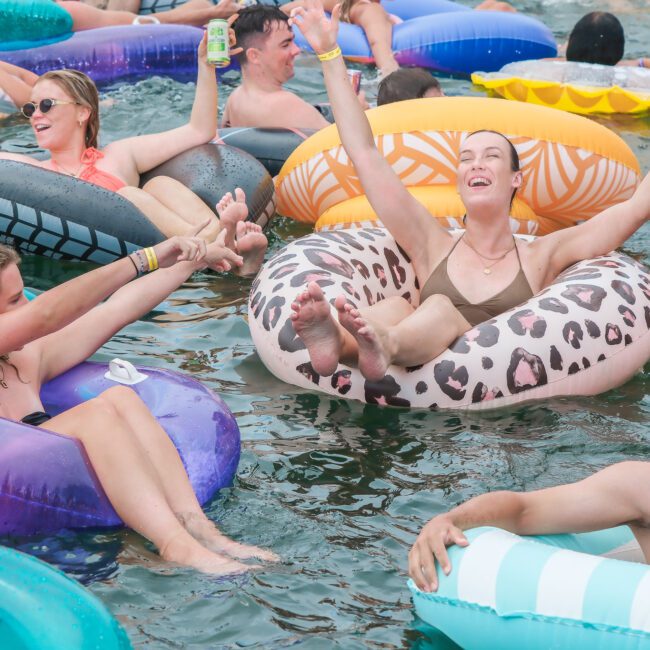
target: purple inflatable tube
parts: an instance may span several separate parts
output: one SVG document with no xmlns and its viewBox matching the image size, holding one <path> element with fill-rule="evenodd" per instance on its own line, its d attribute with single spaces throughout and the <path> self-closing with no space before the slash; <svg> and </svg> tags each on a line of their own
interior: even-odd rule
<svg viewBox="0 0 650 650">
<path fill-rule="evenodd" d="M 120 526 L 122 522 L 112 507 L 99 483 L 81 443 L 47 430 L 46 426 L 36 427 L 0 418 L 0 534 L 26 535 L 70 528 Z M 223 400 L 197 381 L 175 372 L 150 368 L 140 368 L 137 375 L 146 377 L 131 387 L 143 400 L 171 438 L 178 450 L 198 499 L 203 504 L 211 498 L 217 490 L 231 484 L 238 464 L 240 451 L 240 435 L 236 421 Z M 114 379 L 105 377 L 109 365 L 85 362 L 44 385 L 41 396 L 46 410 L 54 415 L 92 398 L 118 383 Z M 114 373 L 119 375 L 128 364 L 110 362 Z"/>
</svg>

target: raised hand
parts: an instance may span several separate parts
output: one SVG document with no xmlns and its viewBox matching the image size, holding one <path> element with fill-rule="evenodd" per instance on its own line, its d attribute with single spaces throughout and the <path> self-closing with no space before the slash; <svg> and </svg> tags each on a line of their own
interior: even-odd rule
<svg viewBox="0 0 650 650">
<path fill-rule="evenodd" d="M 236 36 L 234 31 L 231 26 L 238 17 L 239 14 L 234 13 L 227 18 L 228 25 L 229 47 L 229 56 L 235 56 L 244 50 L 240 47 L 236 47 Z M 207 31 L 205 31 L 199 44 L 197 53 L 199 62 L 203 64 L 213 66 L 207 62 L 207 39 L 208 41 Z M 237 2 L 232 2 L 232 0 L 221 0 L 218 7 L 227 2 L 237 8 L 242 8 Z"/>
<path fill-rule="evenodd" d="M 236 47 L 236 35 L 232 25 L 239 16 L 239 13 L 234 13 L 227 18 L 228 24 L 229 48 L 229 56 L 233 57 L 243 51 L 243 47 Z M 220 6 L 222 2 L 224 2 L 227 0 L 221 0 L 218 6 Z M 241 4 L 240 6 L 237 2 L 238 8 L 241 8 Z"/>
<path fill-rule="evenodd" d="M 304 0 L 303 5 L 295 7 L 291 10 L 289 24 L 297 26 L 312 48 L 318 54 L 329 52 L 337 46 L 337 39 L 341 9 L 340 3 L 335 6 L 331 15 L 331 20 L 327 18 L 320 0 Z"/>
<path fill-rule="evenodd" d="M 243 263 L 243 258 L 225 245 L 227 230 L 226 228 L 222 228 L 217 237 L 213 242 L 207 245 L 206 254 L 202 261 L 206 265 L 213 270 L 218 271 L 226 271 L 230 270 L 234 267 L 240 267 Z"/>
</svg>

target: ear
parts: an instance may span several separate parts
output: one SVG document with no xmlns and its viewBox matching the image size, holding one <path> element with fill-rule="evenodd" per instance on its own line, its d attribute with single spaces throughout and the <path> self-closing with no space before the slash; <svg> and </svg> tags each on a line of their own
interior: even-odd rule
<svg viewBox="0 0 650 650">
<path fill-rule="evenodd" d="M 247 62 L 258 65 L 261 63 L 263 54 L 261 50 L 254 47 L 250 47 L 245 50 L 245 54 Z"/>
<path fill-rule="evenodd" d="M 92 110 L 88 107 L 80 104 L 77 108 L 77 121 L 86 122 L 89 118 Z"/>
<path fill-rule="evenodd" d="M 521 188 L 523 184 L 523 172 L 521 171 L 517 171 L 514 176 L 513 178 L 512 185 L 514 188 Z"/>
</svg>

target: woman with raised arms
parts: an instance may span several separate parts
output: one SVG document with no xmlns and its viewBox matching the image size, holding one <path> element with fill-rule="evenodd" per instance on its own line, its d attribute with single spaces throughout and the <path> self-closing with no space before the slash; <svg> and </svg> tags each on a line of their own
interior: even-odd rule
<svg viewBox="0 0 650 650">
<path fill-rule="evenodd" d="M 342 144 L 354 165 L 361 184 L 377 216 L 410 258 L 422 290 L 417 308 L 401 297 L 391 297 L 359 311 L 341 295 L 335 301 L 336 319 L 318 283 L 312 281 L 293 303 L 293 327 L 308 349 L 314 370 L 325 377 L 333 373 L 339 362 L 357 366 L 368 380 L 381 380 L 391 364 L 409 367 L 425 363 L 442 353 L 455 339 L 477 325 L 531 298 L 573 263 L 608 253 L 619 246 L 650 218 L 650 179 L 647 175 L 630 199 L 608 209 L 580 225 L 540 237 L 530 243 L 514 239 L 508 218 L 513 197 L 523 182 L 516 149 L 504 135 L 489 130 L 470 133 L 461 144 L 457 175 L 457 188 L 466 209 L 466 230 L 452 234 L 439 225 L 422 204 L 412 197 L 376 148 L 370 126 L 347 80 L 345 64 L 337 44 L 340 7 L 335 8 L 329 21 L 319 0 L 304 0 L 304 5 L 292 10 L 292 19 L 322 61 L 325 81 Z M 437 99 L 430 104 L 433 114 L 441 99 Z"/>
</svg>

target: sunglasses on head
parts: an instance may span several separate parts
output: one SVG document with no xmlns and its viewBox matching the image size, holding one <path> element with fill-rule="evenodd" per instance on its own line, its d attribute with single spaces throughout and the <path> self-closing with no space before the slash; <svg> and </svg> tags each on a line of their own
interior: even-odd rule
<svg viewBox="0 0 650 650">
<path fill-rule="evenodd" d="M 61 100 L 49 98 L 44 98 L 37 104 L 34 102 L 27 102 L 21 107 L 21 111 L 24 116 L 29 119 L 33 116 L 37 108 L 44 114 L 50 111 L 53 106 L 71 104 L 78 104 L 78 102 Z"/>
</svg>

